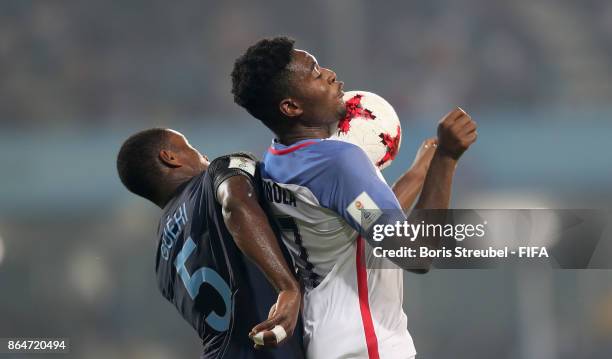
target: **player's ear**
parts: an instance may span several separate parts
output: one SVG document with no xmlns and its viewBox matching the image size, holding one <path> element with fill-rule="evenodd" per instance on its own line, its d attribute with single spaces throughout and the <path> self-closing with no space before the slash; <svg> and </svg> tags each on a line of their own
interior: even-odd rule
<svg viewBox="0 0 612 359">
<path fill-rule="evenodd" d="M 303 111 L 300 105 L 295 99 L 291 98 L 286 98 L 282 100 L 281 100 L 279 104 L 279 110 L 284 116 L 289 117 L 295 117 L 300 116 L 303 112 Z"/>
<path fill-rule="evenodd" d="M 177 168 L 182 166 L 182 164 L 180 160 L 178 155 L 173 151 L 165 149 L 161 149 L 159 153 L 159 158 L 163 164 L 167 165 L 168 167 Z"/>
</svg>

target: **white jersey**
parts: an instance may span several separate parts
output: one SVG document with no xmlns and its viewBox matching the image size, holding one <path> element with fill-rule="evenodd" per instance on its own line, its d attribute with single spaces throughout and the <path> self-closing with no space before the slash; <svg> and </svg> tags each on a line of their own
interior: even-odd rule
<svg viewBox="0 0 612 359">
<path fill-rule="evenodd" d="M 303 314 L 304 335 L 307 357 L 317 359 L 334 358 L 412 358 L 416 353 L 412 339 L 407 329 L 407 318 L 402 309 L 403 293 L 403 272 L 399 269 L 370 269 L 377 267 L 375 261 L 385 260 L 364 251 L 365 241 L 358 235 L 361 221 L 361 209 L 401 209 L 396 197 L 360 147 L 348 143 L 334 140 L 313 139 L 301 141 L 291 146 L 274 143 L 264 157 L 262 172 L 265 193 L 282 231 L 283 240 L 292 256 L 297 271 L 305 286 Z"/>
</svg>

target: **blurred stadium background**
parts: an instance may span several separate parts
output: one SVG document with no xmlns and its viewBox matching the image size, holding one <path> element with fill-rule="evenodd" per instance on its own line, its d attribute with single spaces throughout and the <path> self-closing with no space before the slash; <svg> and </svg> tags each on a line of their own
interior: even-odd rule
<svg viewBox="0 0 612 359">
<path fill-rule="evenodd" d="M 349 89 L 371 90 L 391 100 L 403 121 L 405 137 L 399 159 L 384 173 L 391 181 L 409 166 L 420 142 L 434 133 L 437 120 L 455 105 L 462 105 L 480 125 L 478 142 L 462 160 L 456 178 L 453 206 L 457 208 L 610 208 L 612 165 L 610 151 L 612 96 L 612 2 L 605 0 L 566 1 L 438 1 L 428 2 L 344 0 L 299 2 L 273 1 L 78 1 L 6 0 L 0 6 L 0 337 L 69 336 L 74 358 L 197 358 L 201 349 L 196 335 L 159 294 L 154 283 L 155 231 L 159 209 L 125 191 L 116 177 L 115 156 L 122 141 L 134 131 L 157 125 L 184 131 L 193 143 L 211 158 L 230 151 L 246 149 L 260 155 L 271 139 L 271 133 L 232 102 L 229 75 L 235 58 L 260 37 L 286 33 L 298 39 L 298 47 L 312 51 L 322 65 L 333 68 Z M 612 358 L 612 271 L 601 270 L 523 272 L 519 269 L 435 271 L 425 276 L 406 275 L 405 303 L 419 358 Z"/>
</svg>

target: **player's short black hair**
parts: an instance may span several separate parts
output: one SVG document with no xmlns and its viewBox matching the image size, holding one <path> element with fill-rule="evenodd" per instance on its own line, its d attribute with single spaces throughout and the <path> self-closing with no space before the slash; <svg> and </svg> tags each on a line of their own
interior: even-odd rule
<svg viewBox="0 0 612 359">
<path fill-rule="evenodd" d="M 295 41 L 289 37 L 278 37 L 262 39 L 247 49 L 245 53 L 236 60 L 231 74 L 232 82 L 232 93 L 237 104 L 244 108 L 252 115 L 260 120 L 269 127 L 273 126 L 273 120 L 279 116 L 278 104 L 288 93 L 290 87 L 287 66 L 291 61 Z"/>
<path fill-rule="evenodd" d="M 163 179 L 162 176 L 161 162 L 158 156 L 160 151 L 168 144 L 169 134 L 169 130 L 164 128 L 152 128 L 137 133 L 129 137 L 122 145 L 117 156 L 117 170 L 121 181 L 129 191 L 137 195 L 141 196 L 154 202 L 156 193 Z"/>
</svg>

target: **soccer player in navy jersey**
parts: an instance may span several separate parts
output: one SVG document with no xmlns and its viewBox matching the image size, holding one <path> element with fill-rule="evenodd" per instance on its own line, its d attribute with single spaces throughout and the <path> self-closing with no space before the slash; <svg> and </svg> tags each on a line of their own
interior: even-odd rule
<svg viewBox="0 0 612 359">
<path fill-rule="evenodd" d="M 164 297 L 174 305 L 186 321 L 198 332 L 204 347 L 201 358 L 212 359 L 279 359 L 303 357 L 301 335 L 292 336 L 294 330 L 300 333 L 301 327 L 296 328 L 301 298 L 300 288 L 286 261 L 274 231 L 266 216 L 266 202 L 262 201 L 259 169 L 253 156 L 245 153 L 236 153 L 220 157 L 210 162 L 188 143 L 182 134 L 168 129 L 154 128 L 134 134 L 123 143 L 117 158 L 117 169 L 122 183 L 132 192 L 151 201 L 164 210 L 159 223 L 156 263 L 157 284 Z M 249 337 L 260 339 L 256 347 L 278 347 L 271 350 L 255 350 Z"/>
<path fill-rule="evenodd" d="M 400 218 L 382 215 L 377 220 L 390 220 L 384 224 L 395 224 L 395 219 L 406 220 L 401 208 L 409 209 L 414 199 L 415 188 L 411 170 L 407 172 L 390 188 L 362 149 L 350 143 L 329 139 L 331 125 L 344 116 L 343 85 L 332 70 L 320 66 L 314 56 L 304 50 L 294 49 L 294 40 L 284 37 L 258 41 L 236 60 L 232 74 L 232 91 L 235 101 L 274 132 L 276 137 L 264 157 L 262 175 L 266 195 L 282 231 L 282 237 L 294 260 L 294 264 L 305 287 L 302 316 L 307 357 L 315 359 L 354 358 L 412 358 L 417 354 L 407 327 L 407 318 L 402 309 L 403 293 L 403 272 L 399 269 L 373 269 L 386 267 L 381 259 L 364 250 L 364 240 L 359 235 L 373 225 L 361 219 L 363 209 L 393 210 Z M 477 140 L 476 123 L 461 108 L 455 108 L 439 122 L 437 134 L 438 146 L 429 165 L 416 209 L 443 209 L 449 206 L 452 180 L 458 159 Z M 429 271 L 430 259 L 415 258 L 411 270 L 420 273 Z"/>
</svg>

